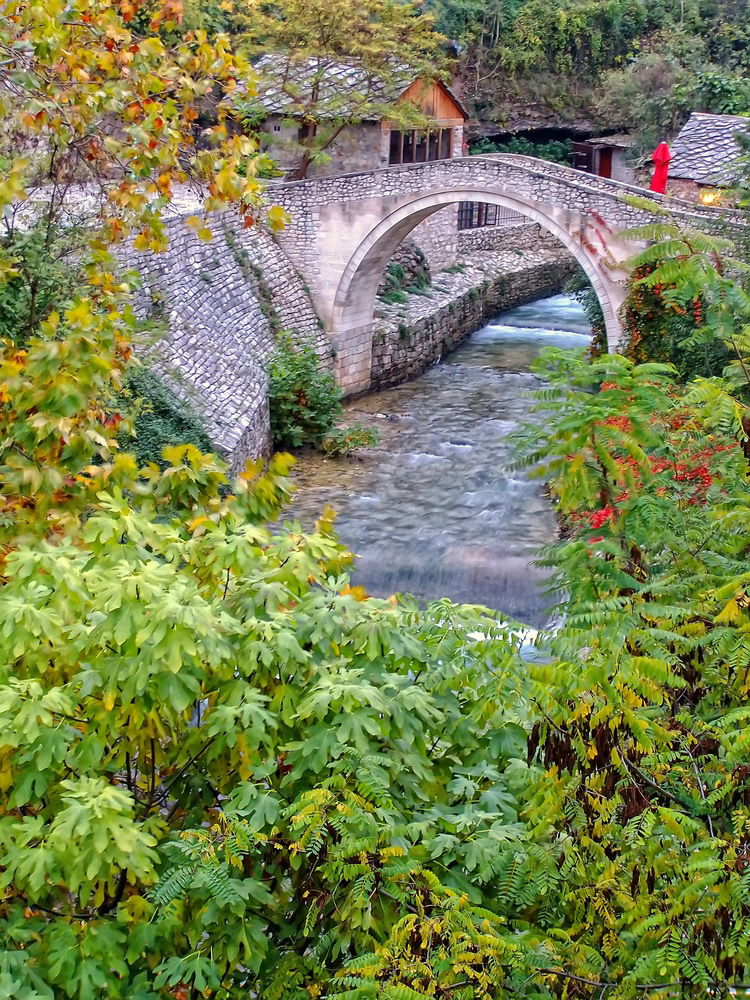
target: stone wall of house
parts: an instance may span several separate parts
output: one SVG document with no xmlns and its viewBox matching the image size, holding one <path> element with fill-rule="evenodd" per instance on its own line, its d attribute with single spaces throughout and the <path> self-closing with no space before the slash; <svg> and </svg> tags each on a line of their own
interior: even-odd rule
<svg viewBox="0 0 750 1000">
<path fill-rule="evenodd" d="M 619 148 L 613 148 L 611 172 L 611 179 L 617 181 L 631 185 L 637 184 L 638 180 L 636 170 L 628 158 L 628 150 Z"/>
<path fill-rule="evenodd" d="M 452 271 L 434 275 L 432 287 L 427 295 L 411 295 L 403 306 L 380 306 L 373 334 L 372 374 L 371 389 L 385 388 L 418 376 L 500 312 L 561 291 L 566 281 L 578 268 L 576 260 L 560 244 L 521 252 L 485 251 L 461 260 Z"/>
<path fill-rule="evenodd" d="M 389 166 L 391 128 L 384 122 L 363 122 L 344 127 L 319 162 L 310 166 L 307 173 L 308 178 L 313 178 L 376 170 Z M 299 126 L 278 115 L 269 118 L 263 126 L 268 139 L 264 146 L 280 169 L 286 171 L 296 163 L 299 153 Z M 452 157 L 463 156 L 464 126 L 456 126 L 451 129 L 453 134 L 451 142 Z"/>
<path fill-rule="evenodd" d="M 685 179 L 670 178 L 668 182 L 668 192 L 671 196 L 676 197 L 690 201 L 698 202 L 699 198 L 700 186 L 695 182 L 691 180 Z"/>
<path fill-rule="evenodd" d="M 230 461 L 235 470 L 247 459 L 267 452 L 270 443 L 265 360 L 274 347 L 276 332 L 288 329 L 294 338 L 313 338 L 322 363 L 331 365 L 330 345 L 313 308 L 307 287 L 273 238 L 260 228 L 246 229 L 229 213 L 212 223 L 214 239 L 203 243 L 179 218 L 169 223 L 169 249 L 162 254 L 123 252 L 122 263 L 141 272 L 142 286 L 136 294 L 136 311 L 141 319 L 153 321 L 154 344 L 144 343 L 139 350 L 141 357 L 167 380 L 178 396 L 189 401 L 201 416 L 211 441 Z"/>
<path fill-rule="evenodd" d="M 335 175 L 344 173 L 374 170 L 388 165 L 388 147 L 383 148 L 381 126 L 376 122 L 364 122 L 357 125 L 346 126 L 319 162 L 311 165 L 306 173 L 309 178 Z M 296 123 L 289 124 L 288 119 L 273 115 L 266 123 L 264 127 L 269 139 L 265 147 L 278 167 L 285 171 L 295 165 L 299 156 L 298 134 L 300 129 Z"/>
</svg>

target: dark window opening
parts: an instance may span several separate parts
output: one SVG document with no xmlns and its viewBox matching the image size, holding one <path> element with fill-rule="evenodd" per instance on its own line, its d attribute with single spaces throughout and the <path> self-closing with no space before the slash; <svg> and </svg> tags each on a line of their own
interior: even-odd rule
<svg viewBox="0 0 750 1000">
<path fill-rule="evenodd" d="M 389 164 L 394 165 L 414 163 L 422 163 L 451 158 L 452 150 L 452 128 L 426 130 L 424 131 L 416 130 L 398 131 L 392 130 L 390 134 L 389 159 Z"/>
</svg>

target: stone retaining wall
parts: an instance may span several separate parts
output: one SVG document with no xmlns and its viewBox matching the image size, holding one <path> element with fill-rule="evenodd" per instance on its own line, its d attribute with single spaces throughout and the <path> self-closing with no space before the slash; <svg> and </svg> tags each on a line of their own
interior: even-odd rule
<svg viewBox="0 0 750 1000">
<path fill-rule="evenodd" d="M 429 296 L 411 295 L 404 306 L 381 306 L 373 337 L 372 390 L 395 385 L 418 376 L 500 312 L 561 291 L 565 282 L 578 268 L 574 258 L 558 245 L 554 248 L 544 247 L 531 251 L 498 251 L 479 253 L 457 266 L 463 269 L 435 274 Z"/>
<path fill-rule="evenodd" d="M 331 347 L 315 312 L 306 286 L 274 238 L 259 228 L 245 229 L 232 213 L 211 221 L 214 239 L 204 243 L 179 219 L 169 222 L 169 249 L 162 254 L 123 252 L 122 262 L 140 272 L 143 286 L 135 295 L 138 318 L 166 326 L 166 333 L 151 346 L 140 347 L 140 355 L 166 379 L 178 396 L 189 401 L 201 416 L 212 443 L 238 470 L 248 458 L 266 453 L 271 445 L 264 361 L 273 349 L 277 330 L 289 330 L 295 338 L 313 338 L 322 363 L 331 366 Z"/>
<path fill-rule="evenodd" d="M 457 241 L 457 254 L 462 257 L 480 251 L 504 251 L 511 247 L 515 250 L 555 249 L 560 247 L 559 241 L 548 231 L 538 224 L 529 222 L 523 222 L 518 224 L 481 227 L 459 231 Z"/>
<path fill-rule="evenodd" d="M 411 238 L 419 247 L 425 255 L 430 267 L 434 271 L 440 270 L 453 264 L 457 258 L 458 250 L 458 204 L 452 204 L 438 211 L 416 226 L 410 234 Z"/>
</svg>

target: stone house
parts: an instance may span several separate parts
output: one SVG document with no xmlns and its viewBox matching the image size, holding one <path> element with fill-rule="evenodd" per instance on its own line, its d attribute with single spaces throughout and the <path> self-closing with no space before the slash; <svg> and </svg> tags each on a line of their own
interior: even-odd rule
<svg viewBox="0 0 750 1000">
<path fill-rule="evenodd" d="M 391 165 L 426 162 L 465 155 L 464 135 L 468 112 L 448 86 L 439 81 L 423 81 L 405 72 L 387 84 L 357 66 L 312 59 L 300 64 L 275 56 L 265 56 L 256 65 L 260 78 L 254 113 L 258 128 L 265 137 L 265 144 L 279 167 L 287 172 L 294 167 L 311 120 L 315 120 L 319 135 L 334 136 L 325 154 L 309 166 L 307 177 L 373 170 Z M 430 118 L 429 128 L 394 126 L 388 117 L 388 110 L 397 104 L 414 107 L 415 118 Z"/>
<path fill-rule="evenodd" d="M 743 154 L 737 139 L 740 134 L 750 135 L 750 119 L 731 115 L 719 115 L 693 112 L 670 146 L 672 157 L 670 164 L 668 194 L 708 204 L 716 204 L 728 198 L 730 189 L 739 179 L 739 162 Z"/>
</svg>

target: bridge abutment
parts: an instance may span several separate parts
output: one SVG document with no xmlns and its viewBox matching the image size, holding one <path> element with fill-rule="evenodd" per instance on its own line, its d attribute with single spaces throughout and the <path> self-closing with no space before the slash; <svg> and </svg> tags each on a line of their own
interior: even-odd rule
<svg viewBox="0 0 750 1000">
<path fill-rule="evenodd" d="M 331 339 L 334 357 L 334 372 L 340 386 L 347 397 L 367 391 L 370 386 L 372 365 L 372 343 L 374 320 L 369 323 L 343 331 L 331 334 Z"/>
</svg>

